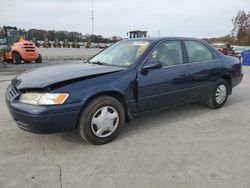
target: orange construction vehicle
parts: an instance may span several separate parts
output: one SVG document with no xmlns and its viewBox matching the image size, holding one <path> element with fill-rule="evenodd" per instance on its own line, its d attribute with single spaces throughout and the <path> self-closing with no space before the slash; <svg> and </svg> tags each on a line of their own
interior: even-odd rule
<svg viewBox="0 0 250 188">
<path fill-rule="evenodd" d="M 33 61 L 37 63 L 42 63 L 42 57 L 38 49 L 33 42 L 28 41 L 28 34 L 23 31 L 19 30 L 18 31 L 16 27 L 5 26 L 3 27 L 4 31 L 5 39 L 6 43 L 2 49 L 0 51 L 0 59 L 4 62 L 10 63 L 14 63 L 18 64 L 22 62 L 23 61 L 27 63 Z"/>
</svg>

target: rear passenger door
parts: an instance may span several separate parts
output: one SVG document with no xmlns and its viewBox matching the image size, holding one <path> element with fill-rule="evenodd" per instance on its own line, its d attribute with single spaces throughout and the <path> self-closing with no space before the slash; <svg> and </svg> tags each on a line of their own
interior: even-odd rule
<svg viewBox="0 0 250 188">
<path fill-rule="evenodd" d="M 188 72 L 189 70 L 188 83 L 189 81 L 188 88 L 189 88 L 188 95 L 190 101 L 195 101 L 204 98 L 208 97 L 211 90 L 215 84 L 216 82 L 220 77 L 221 71 L 220 72 L 221 66 L 220 62 L 217 58 L 213 51 L 208 48 L 205 44 L 199 41 L 193 40 L 185 40 L 184 43 L 188 58 Z"/>
</svg>

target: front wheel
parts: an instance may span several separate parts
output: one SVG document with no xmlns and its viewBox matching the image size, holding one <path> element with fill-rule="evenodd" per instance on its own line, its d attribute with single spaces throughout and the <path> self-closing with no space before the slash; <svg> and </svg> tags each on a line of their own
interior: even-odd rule
<svg viewBox="0 0 250 188">
<path fill-rule="evenodd" d="M 20 53 L 14 52 L 12 54 L 12 59 L 14 64 L 20 64 L 22 60 L 21 56 L 18 54 Z"/>
<path fill-rule="evenodd" d="M 125 123 L 125 113 L 123 105 L 116 99 L 112 97 L 108 96 L 100 96 L 91 101 L 85 108 L 82 112 L 79 119 L 78 126 L 78 131 L 80 135 L 85 141 L 98 145 L 107 143 L 115 139 L 123 127 Z"/>
<path fill-rule="evenodd" d="M 215 88 L 210 95 L 210 96 L 206 103 L 208 107 L 215 109 L 220 108 L 224 105 L 227 100 L 228 97 L 229 85 L 226 80 L 222 79 L 220 79 L 217 84 Z"/>
<path fill-rule="evenodd" d="M 35 62 L 38 63 L 42 63 L 42 58 L 41 54 L 39 54 L 38 59 L 37 58 Z"/>
</svg>

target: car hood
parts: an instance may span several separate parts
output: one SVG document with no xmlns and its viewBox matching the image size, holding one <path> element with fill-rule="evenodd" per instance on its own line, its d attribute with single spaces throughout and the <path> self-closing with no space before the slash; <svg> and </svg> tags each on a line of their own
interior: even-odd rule
<svg viewBox="0 0 250 188">
<path fill-rule="evenodd" d="M 62 83 L 70 80 L 79 79 L 87 79 L 85 78 L 101 75 L 119 71 L 123 70 L 126 68 L 112 66 L 94 65 L 93 65 L 86 63 L 77 63 L 79 64 L 73 63 L 75 64 L 66 64 L 62 65 L 50 66 L 34 69 L 26 71 L 18 76 L 12 80 L 12 84 L 18 89 L 44 88 L 51 85 L 59 83 Z"/>
</svg>

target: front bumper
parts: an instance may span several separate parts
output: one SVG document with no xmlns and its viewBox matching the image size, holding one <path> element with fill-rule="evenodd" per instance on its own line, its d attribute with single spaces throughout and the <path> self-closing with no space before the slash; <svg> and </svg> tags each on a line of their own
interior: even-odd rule
<svg viewBox="0 0 250 188">
<path fill-rule="evenodd" d="M 13 118 L 16 122 L 19 128 L 30 132 L 39 133 L 55 133 L 69 131 L 73 130 L 76 126 L 81 108 L 81 103 L 67 104 L 62 105 L 44 106 L 39 106 L 20 103 L 15 97 L 13 100 L 9 94 L 8 88 L 5 94 L 5 98 L 9 111 Z"/>
</svg>

